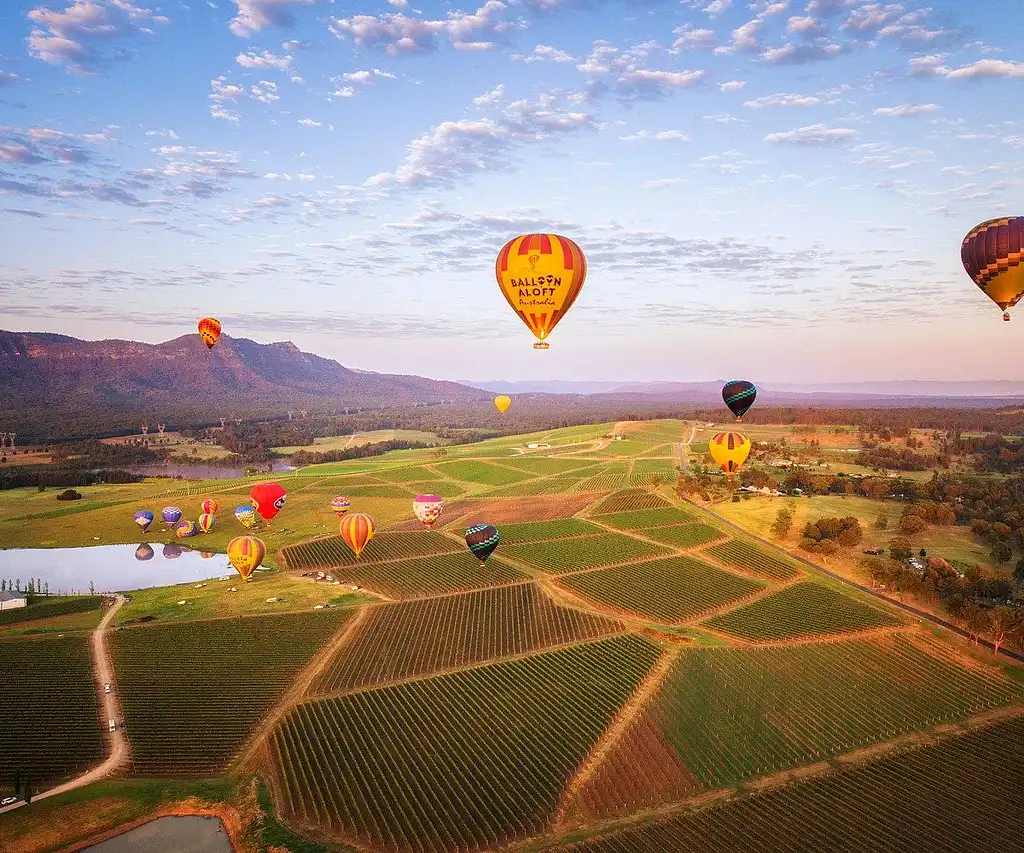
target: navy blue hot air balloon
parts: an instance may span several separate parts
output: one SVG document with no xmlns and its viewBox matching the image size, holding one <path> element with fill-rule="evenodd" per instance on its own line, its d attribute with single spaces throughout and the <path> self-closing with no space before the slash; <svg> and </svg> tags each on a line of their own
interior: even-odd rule
<svg viewBox="0 0 1024 853">
<path fill-rule="evenodd" d="M 470 551 L 479 559 L 482 567 L 490 555 L 494 552 L 500 541 L 500 535 L 496 527 L 490 524 L 474 524 L 466 530 L 465 539 Z"/>
<path fill-rule="evenodd" d="M 752 383 L 746 380 L 731 380 L 724 385 L 722 392 L 724 402 L 736 417 L 737 422 L 742 422 L 742 417 L 752 406 L 756 398 L 756 388 Z"/>
</svg>

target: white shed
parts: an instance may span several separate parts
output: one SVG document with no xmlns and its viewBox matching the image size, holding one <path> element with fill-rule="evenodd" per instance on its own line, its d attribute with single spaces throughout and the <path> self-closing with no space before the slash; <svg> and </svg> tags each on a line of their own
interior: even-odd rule
<svg viewBox="0 0 1024 853">
<path fill-rule="evenodd" d="M 0 611 L 5 611 L 26 606 L 26 599 L 21 593 L 8 591 L 0 592 Z"/>
</svg>

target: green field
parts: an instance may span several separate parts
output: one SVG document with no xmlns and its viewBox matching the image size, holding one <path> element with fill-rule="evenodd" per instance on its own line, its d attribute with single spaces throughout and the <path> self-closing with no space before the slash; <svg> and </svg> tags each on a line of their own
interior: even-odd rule
<svg viewBox="0 0 1024 853">
<path fill-rule="evenodd" d="M 71 596 L 40 599 L 30 605 L 10 610 L 0 611 L 0 628 L 30 621 L 91 612 L 99 613 L 104 599 L 100 596 Z"/>
<path fill-rule="evenodd" d="M 594 511 L 597 514 L 604 515 L 670 506 L 670 502 L 655 493 L 641 489 L 629 489 L 611 495 L 599 504 Z"/>
<path fill-rule="evenodd" d="M 644 530 L 651 528 L 696 521 L 694 514 L 683 509 L 667 506 L 661 506 L 656 508 L 645 509 L 609 514 L 603 514 L 598 517 L 601 523 L 627 530 Z"/>
<path fill-rule="evenodd" d="M 502 552 L 525 562 L 543 571 L 558 574 L 660 556 L 668 554 L 668 550 L 622 534 L 605 533 L 600 535 L 572 539 L 554 540 L 513 545 L 503 548 Z"/>
<path fill-rule="evenodd" d="M 287 547 L 281 550 L 287 565 L 293 571 L 328 569 L 456 552 L 465 549 L 458 542 L 434 531 L 424 532 L 385 532 L 377 534 L 367 545 L 358 558 L 344 540 L 337 535 Z"/>
<path fill-rule="evenodd" d="M 369 444 L 387 441 L 399 441 L 420 442 L 426 444 L 444 444 L 445 442 L 433 433 L 416 430 L 396 429 L 385 429 L 358 433 L 351 435 L 316 438 L 312 445 L 275 447 L 272 450 L 283 455 L 290 455 L 299 451 L 305 451 L 321 453 L 358 447 Z"/>
<path fill-rule="evenodd" d="M 772 580 L 785 581 L 798 576 L 801 572 L 795 563 L 765 549 L 741 540 L 733 539 L 706 549 L 707 554 L 723 563 Z"/>
<path fill-rule="evenodd" d="M 691 549 L 726 537 L 719 529 L 710 525 L 701 523 L 692 523 L 666 526 L 645 530 L 644 535 L 659 542 L 679 548 Z"/>
<path fill-rule="evenodd" d="M 567 518 L 549 521 L 531 522 L 516 524 L 503 524 L 499 529 L 502 545 L 508 545 L 601 534 L 605 532 L 602 528 L 577 518 Z"/>
<path fill-rule="evenodd" d="M 480 461 L 465 460 L 449 462 L 437 465 L 436 469 L 444 475 L 455 480 L 494 486 L 506 485 L 531 478 L 532 474 L 525 472 L 521 472 Z"/>
</svg>

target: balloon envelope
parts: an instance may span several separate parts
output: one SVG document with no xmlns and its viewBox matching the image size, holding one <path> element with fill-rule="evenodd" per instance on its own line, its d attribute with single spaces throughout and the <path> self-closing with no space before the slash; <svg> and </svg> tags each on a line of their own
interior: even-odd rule
<svg viewBox="0 0 1024 853">
<path fill-rule="evenodd" d="M 331 501 L 331 508 L 340 520 L 349 510 L 351 503 L 347 497 L 341 496 L 334 496 Z"/>
<path fill-rule="evenodd" d="M 215 516 L 219 509 L 219 501 L 209 498 L 202 501 L 201 508 L 202 513 L 213 515 Z"/>
<path fill-rule="evenodd" d="M 470 550 L 483 564 L 494 551 L 500 542 L 500 534 L 494 525 L 480 523 L 467 528 L 465 535 L 466 544 Z"/>
<path fill-rule="evenodd" d="M 266 553 L 266 547 L 262 540 L 249 536 L 235 537 L 228 543 L 227 550 L 228 558 L 231 564 L 239 573 L 245 581 L 249 581 L 251 574 L 261 565 Z"/>
<path fill-rule="evenodd" d="M 162 550 L 162 556 L 166 559 L 175 559 L 180 557 L 184 553 L 184 549 L 179 545 L 171 543 L 167 544 L 164 544 Z"/>
<path fill-rule="evenodd" d="M 709 442 L 709 450 L 713 459 L 726 474 L 730 476 L 739 470 L 747 458 L 751 448 L 750 441 L 740 433 L 731 431 L 717 433 Z"/>
<path fill-rule="evenodd" d="M 494 404 L 497 410 L 501 413 L 505 413 L 511 405 L 511 398 L 505 395 L 500 395 L 494 398 Z"/>
<path fill-rule="evenodd" d="M 174 524 L 180 520 L 182 516 L 182 512 L 181 509 L 175 506 L 169 506 L 162 509 L 161 516 L 164 522 L 170 524 Z"/>
<path fill-rule="evenodd" d="M 444 502 L 440 496 L 434 495 L 418 495 L 413 502 L 414 513 L 427 529 L 439 518 L 444 506 Z"/>
<path fill-rule="evenodd" d="M 135 552 L 135 559 L 141 561 L 147 561 L 153 559 L 155 553 L 150 545 L 143 543 L 138 546 Z"/>
<path fill-rule="evenodd" d="M 180 538 L 187 538 L 195 535 L 200 531 L 195 521 L 187 520 L 181 520 L 175 527 L 175 535 Z"/>
<path fill-rule="evenodd" d="M 254 510 L 266 521 L 272 520 L 285 505 L 286 497 L 286 490 L 277 483 L 266 482 L 258 484 L 251 490 L 250 496 Z"/>
<path fill-rule="evenodd" d="M 134 521 L 142 530 L 144 532 L 148 530 L 154 519 L 154 515 L 151 511 L 145 510 L 141 510 L 134 513 Z"/>
<path fill-rule="evenodd" d="M 976 226 L 964 237 L 961 248 L 961 258 L 965 270 L 982 292 L 1004 311 L 1004 319 L 1009 319 L 1008 309 L 1017 304 L 1024 294 L 1024 217 L 1005 217 L 986 221 Z"/>
<path fill-rule="evenodd" d="M 750 408 L 756 399 L 756 387 L 750 382 L 746 380 L 734 380 L 726 383 L 722 390 L 723 399 L 726 405 L 736 417 L 738 421 L 742 421 L 742 417 Z"/>
<path fill-rule="evenodd" d="M 342 538 L 358 558 L 366 546 L 375 534 L 376 526 L 374 519 L 366 513 L 346 514 L 340 523 L 340 534 Z"/>
<path fill-rule="evenodd" d="M 495 264 L 496 278 L 503 295 L 520 318 L 540 342 L 544 341 L 570 308 L 580 293 L 587 273 L 586 260 L 579 246 L 570 239 L 554 234 L 527 234 L 512 239 L 500 251 Z"/>
<path fill-rule="evenodd" d="M 215 524 L 215 516 L 209 513 L 203 513 L 198 520 L 198 527 L 204 534 L 210 532 L 213 528 Z"/>
<path fill-rule="evenodd" d="M 198 326 L 199 335 L 204 344 L 211 350 L 221 333 L 221 324 L 217 319 L 210 317 L 206 317 L 199 321 Z"/>
<path fill-rule="evenodd" d="M 256 515 L 254 509 L 250 506 L 244 505 L 236 508 L 234 513 L 237 520 L 246 528 L 250 528 L 256 524 Z"/>
</svg>

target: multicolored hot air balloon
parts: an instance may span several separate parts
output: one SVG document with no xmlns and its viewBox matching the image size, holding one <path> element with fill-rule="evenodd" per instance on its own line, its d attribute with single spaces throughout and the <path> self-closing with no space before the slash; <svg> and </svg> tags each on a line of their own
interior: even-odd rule
<svg viewBox="0 0 1024 853">
<path fill-rule="evenodd" d="M 151 546 L 145 543 L 141 543 L 135 551 L 135 559 L 139 561 L 147 561 L 153 559 L 155 553 Z"/>
<path fill-rule="evenodd" d="M 434 495 L 418 495 L 413 502 L 413 510 L 415 515 L 422 523 L 425 528 L 429 528 L 436 522 L 444 507 L 444 502 L 440 496 Z"/>
<path fill-rule="evenodd" d="M 346 497 L 342 496 L 334 496 L 331 501 L 331 508 L 339 519 L 343 518 L 345 514 L 349 511 L 351 504 L 350 500 Z"/>
<path fill-rule="evenodd" d="M 208 533 L 213 529 L 216 520 L 214 515 L 207 512 L 205 512 L 199 516 L 198 523 L 198 527 L 204 534 Z"/>
<path fill-rule="evenodd" d="M 255 485 L 251 491 L 250 496 L 254 510 L 267 522 L 271 521 L 285 505 L 286 497 L 286 490 L 277 483 L 266 482 Z"/>
<path fill-rule="evenodd" d="M 162 551 L 162 556 L 166 559 L 175 559 L 181 557 L 185 549 L 178 545 L 173 543 L 163 544 Z"/>
<path fill-rule="evenodd" d="M 987 297 L 1003 310 L 1003 320 L 1010 321 L 1009 308 L 1015 307 L 1024 294 L 1024 217 L 1005 217 L 986 221 L 974 227 L 964 238 L 961 248 L 961 260 L 967 273 Z"/>
<path fill-rule="evenodd" d="M 499 286 L 508 303 L 539 341 L 533 345 L 535 349 L 548 349 L 547 337 L 569 310 L 581 291 L 587 272 L 586 260 L 579 246 L 570 239 L 554 234 L 527 234 L 512 239 L 502 248 L 496 260 L 495 271 Z"/>
<path fill-rule="evenodd" d="M 227 545 L 227 555 L 230 563 L 243 578 L 246 582 L 250 581 L 252 573 L 261 565 L 266 553 L 266 547 L 263 541 L 257 538 L 249 536 L 235 537 Z"/>
<path fill-rule="evenodd" d="M 735 416 L 737 422 L 742 422 L 742 417 L 752 406 L 756 397 L 756 387 L 750 382 L 746 380 L 733 380 L 726 383 L 722 390 L 723 399 L 726 405 Z"/>
<path fill-rule="evenodd" d="M 179 538 L 186 538 L 194 536 L 200 531 L 195 521 L 187 520 L 181 520 L 175 527 L 175 535 Z"/>
<path fill-rule="evenodd" d="M 215 516 L 219 509 L 219 503 L 216 499 L 208 498 L 202 502 L 201 507 L 202 513 L 213 515 Z"/>
<path fill-rule="evenodd" d="M 247 529 L 252 528 L 257 522 L 255 511 L 251 506 L 245 505 L 236 508 L 234 514 L 237 520 Z"/>
<path fill-rule="evenodd" d="M 501 413 L 505 413 L 511 405 L 512 399 L 505 395 L 499 395 L 494 398 L 494 404 L 497 410 Z"/>
<path fill-rule="evenodd" d="M 747 438 L 738 432 L 727 431 L 716 434 L 709 443 L 709 450 L 713 459 L 726 474 L 729 479 L 740 469 L 750 453 L 751 443 Z"/>
<path fill-rule="evenodd" d="M 375 534 L 376 526 L 374 519 L 366 513 L 347 514 L 340 522 L 340 534 L 342 538 L 350 547 L 358 559 L 366 546 Z"/>
<path fill-rule="evenodd" d="M 148 530 L 154 519 L 154 515 L 151 511 L 145 510 L 140 510 L 134 513 L 134 520 L 144 533 Z"/>
<path fill-rule="evenodd" d="M 207 345 L 210 352 L 218 339 L 221 333 L 221 324 L 217 319 L 210 317 L 206 317 L 199 321 L 198 326 L 199 335 L 203 343 Z"/>
<path fill-rule="evenodd" d="M 164 522 L 171 526 L 176 523 L 182 518 L 182 512 L 180 508 L 175 506 L 169 506 L 162 509 L 161 516 Z"/>
<path fill-rule="evenodd" d="M 497 547 L 500 541 L 500 534 L 495 526 L 488 524 L 480 523 L 467 528 L 465 535 L 466 543 L 469 549 L 480 561 L 481 566 L 484 566 L 487 559 Z"/>
</svg>

